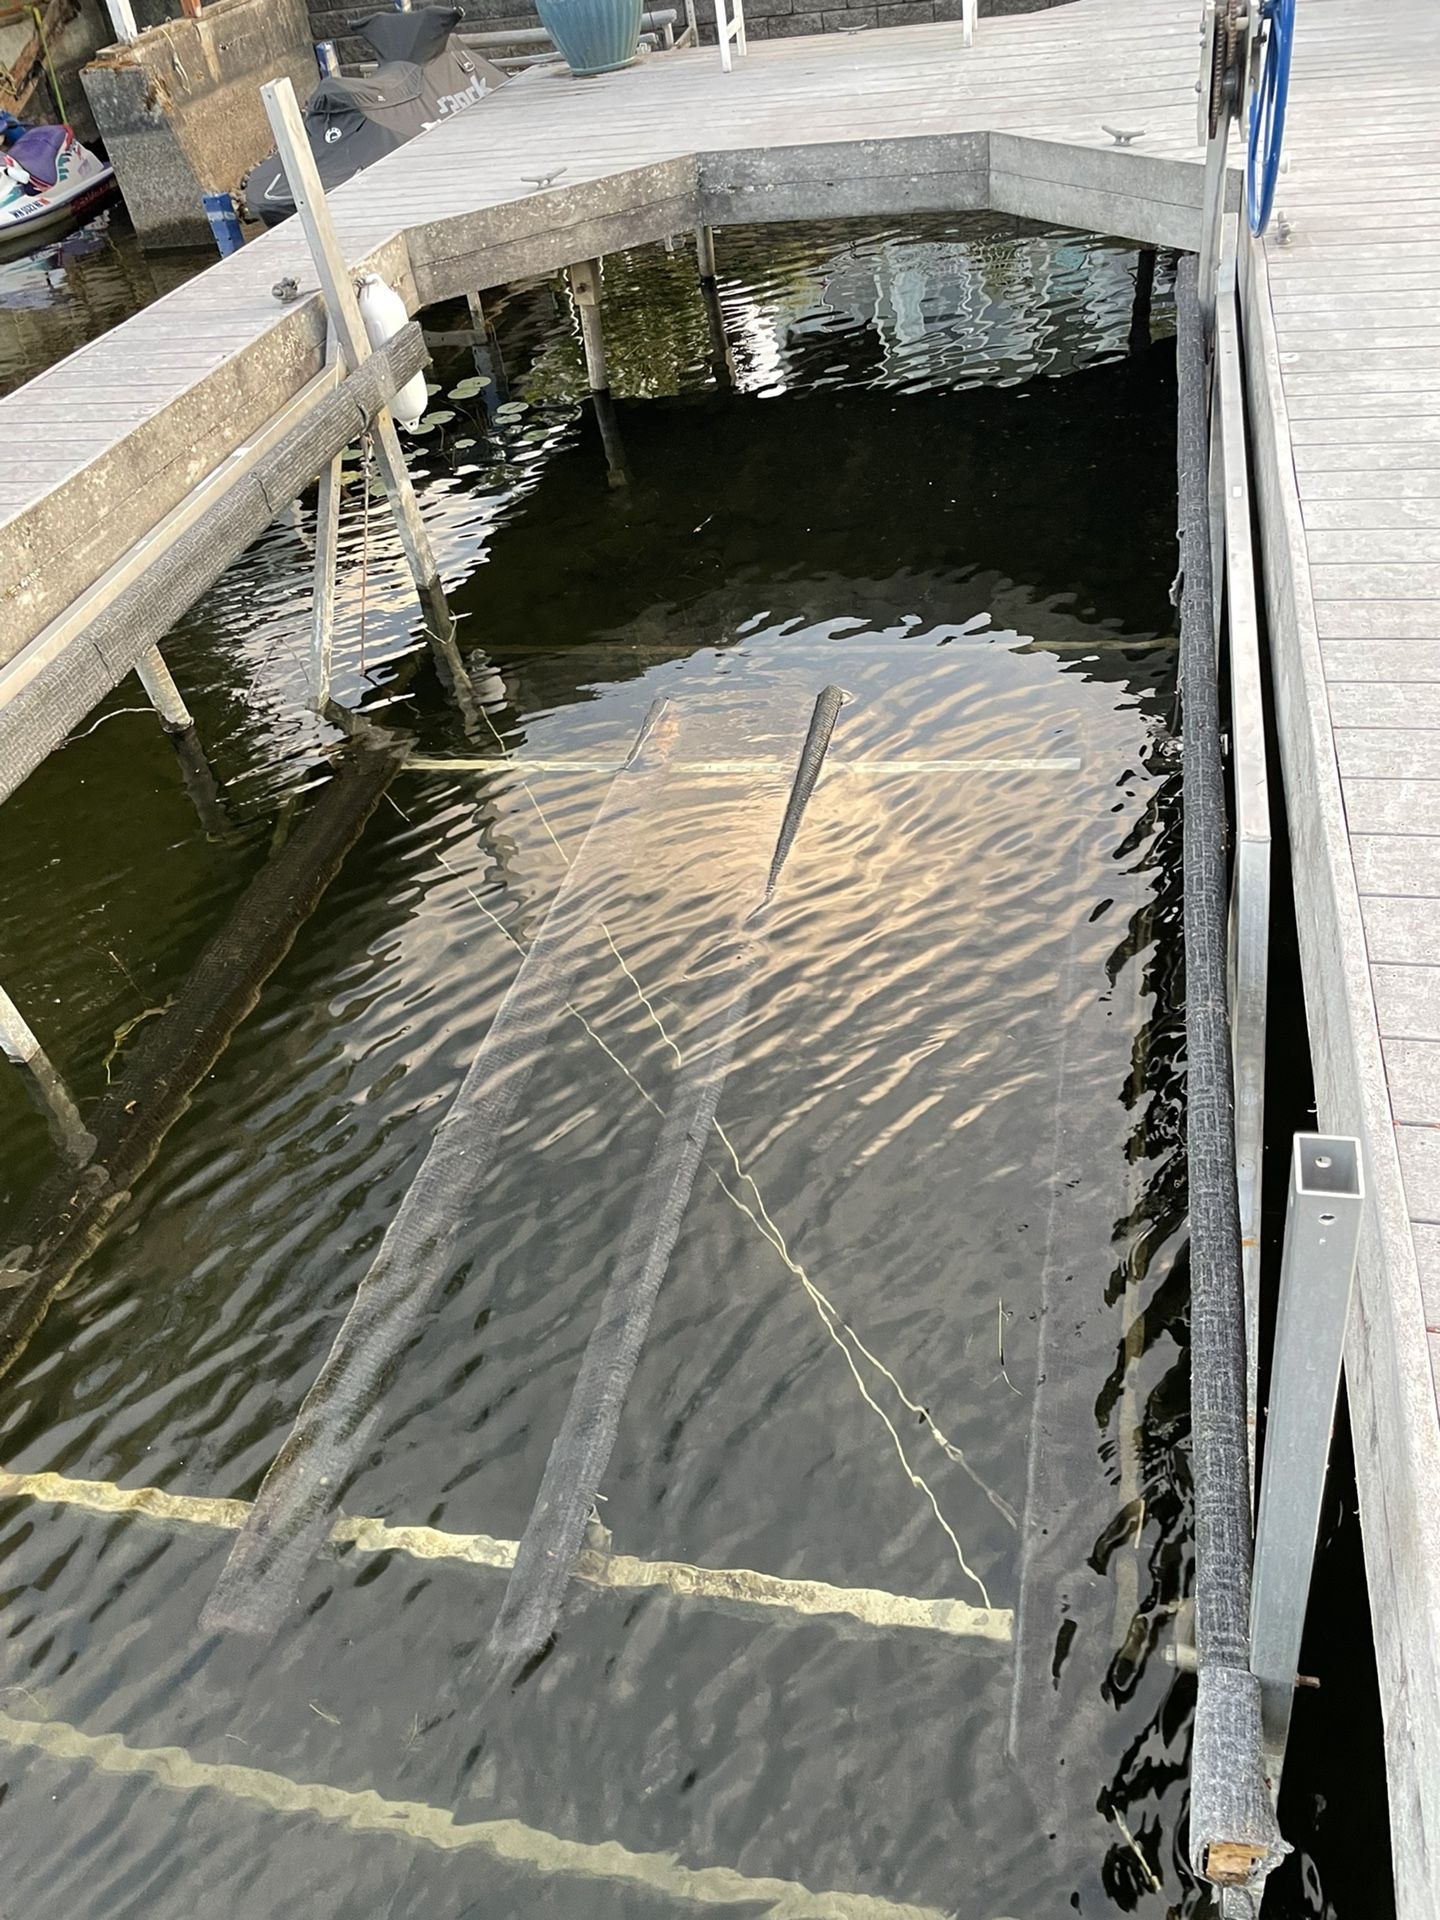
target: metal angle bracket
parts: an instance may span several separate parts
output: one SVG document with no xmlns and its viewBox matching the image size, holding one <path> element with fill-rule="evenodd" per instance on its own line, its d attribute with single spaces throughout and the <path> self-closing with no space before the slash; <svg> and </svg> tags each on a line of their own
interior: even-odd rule
<svg viewBox="0 0 1440 1920">
<path fill-rule="evenodd" d="M 1361 1147 L 1355 1138 L 1299 1134 L 1294 1137 L 1260 1488 L 1251 1607 L 1251 1669 L 1260 1684 L 1266 1770 L 1272 1793 L 1278 1794 L 1315 1552 L 1364 1201 Z"/>
</svg>

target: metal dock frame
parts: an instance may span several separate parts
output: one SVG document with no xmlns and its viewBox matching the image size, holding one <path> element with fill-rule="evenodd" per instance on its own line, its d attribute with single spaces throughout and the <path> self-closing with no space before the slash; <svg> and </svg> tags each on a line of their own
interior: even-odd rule
<svg viewBox="0 0 1440 1920">
<path fill-rule="evenodd" d="M 1237 1488 L 1227 1485 L 1231 1535 L 1208 1555 L 1202 1529 L 1198 1563 L 1195 1662 L 1202 1679 L 1229 1664 L 1237 1696 L 1232 1713 L 1197 1712 L 1192 1768 L 1192 1863 L 1219 1888 L 1224 1920 L 1248 1920 L 1260 1911 L 1267 1874 L 1288 1849 L 1278 1835 L 1268 1855 L 1258 1854 L 1249 1835 L 1225 1839 L 1217 1814 L 1251 1816 L 1256 1755 L 1273 1810 L 1277 1805 L 1308 1601 L 1364 1200 L 1360 1145 L 1357 1140 L 1299 1133 L 1293 1140 L 1272 1362 L 1262 1398 L 1258 1370 L 1261 1335 L 1260 1273 L 1271 842 L 1265 715 L 1243 354 L 1236 271 L 1240 224 L 1222 219 L 1218 199 L 1197 269 L 1199 326 L 1187 336 L 1181 295 L 1181 519 L 1188 474 L 1200 443 L 1196 406 L 1204 375 L 1195 348 L 1208 349 L 1209 600 L 1217 680 L 1223 663 L 1229 675 L 1229 759 L 1234 809 L 1228 916 L 1227 1008 L 1232 1076 L 1236 1246 L 1220 1254 L 1238 1265 L 1243 1314 L 1243 1373 L 1252 1526 L 1240 1527 Z M 1233 1657 L 1242 1642 L 1218 1649 L 1205 1624 L 1220 1598 L 1226 1620 L 1247 1587 L 1246 1676 L 1254 1688 L 1242 1705 Z M 1200 1484 L 1217 1459 L 1213 1436 L 1199 1431 L 1209 1411 L 1195 1391 L 1197 1510 L 1220 1492 Z M 1229 1483 L 1239 1470 L 1228 1443 L 1219 1475 Z M 1182 603 L 1194 621 L 1204 595 L 1188 593 Z M 1188 806 L 1191 734 L 1186 728 Z"/>
</svg>

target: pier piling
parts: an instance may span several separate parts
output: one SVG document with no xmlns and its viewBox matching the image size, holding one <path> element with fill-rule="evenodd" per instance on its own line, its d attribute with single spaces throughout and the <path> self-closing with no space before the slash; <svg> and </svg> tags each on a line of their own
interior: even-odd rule
<svg viewBox="0 0 1440 1920">
<path fill-rule="evenodd" d="M 261 1487 L 255 1506 L 201 1615 L 205 1629 L 269 1637 L 287 1615 L 379 1419 L 381 1386 L 439 1288 L 472 1255 L 487 1174 L 501 1150 L 506 1129 L 551 1032 L 567 1004 L 576 967 L 614 884 L 614 860 L 663 786 L 677 729 L 664 701 L 657 703 L 561 883 L 541 932 L 530 946 L 404 1200 L 393 1217 L 329 1354 Z"/>
<path fill-rule="evenodd" d="M 595 393 L 609 393 L 609 381 L 606 353 L 600 314 L 602 263 L 598 258 L 573 264 L 568 270 L 570 285 L 580 318 L 587 376 L 591 391 Z"/>
<path fill-rule="evenodd" d="M 194 723 L 182 696 L 157 646 L 150 646 L 136 663 L 136 672 L 165 730 L 170 734 L 177 735 L 193 730 Z"/>
<path fill-rule="evenodd" d="M 95 1138 L 85 1127 L 73 1098 L 26 1020 L 4 988 L 0 986 L 0 1051 L 21 1069 L 48 1122 L 55 1143 L 68 1160 L 81 1165 L 95 1152 Z"/>
</svg>

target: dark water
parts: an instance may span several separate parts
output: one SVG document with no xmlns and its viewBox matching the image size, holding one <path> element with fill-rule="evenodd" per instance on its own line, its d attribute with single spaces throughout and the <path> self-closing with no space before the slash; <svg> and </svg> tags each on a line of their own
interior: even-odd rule
<svg viewBox="0 0 1440 1920">
<path fill-rule="evenodd" d="M 554 1647 L 518 1678 L 485 1655 L 504 1576 L 450 1559 L 327 1551 L 273 1645 L 206 1641 L 196 1624 L 229 1545 L 221 1530 L 17 1497 L 0 1507 L 0 1763 L 12 1885 L 33 1914 L 644 1915 L 678 1910 L 658 1857 L 764 1884 L 696 1883 L 739 1913 L 1174 1914 L 1204 1909 L 1181 1860 L 1190 1686 L 1160 1655 L 1190 1577 L 1178 927 L 1178 773 L 1172 748 L 1173 367 L 1164 274 L 1149 324 L 1134 325 L 1135 254 L 1117 245 L 981 220 L 727 235 L 721 285 L 735 378 L 722 385 L 688 259 L 655 249 L 609 264 L 606 295 L 619 446 L 580 399 L 579 349 L 558 287 L 518 288 L 493 306 L 504 370 L 459 339 L 464 313 L 434 314 L 437 387 L 416 463 L 484 711 L 469 722 L 426 673 L 392 700 L 389 676 L 420 643 L 393 539 L 351 463 L 336 690 L 415 734 L 426 767 L 403 772 L 114 1229 L 3 1383 L 0 1454 L 9 1470 L 247 1499 L 275 1455 L 395 1208 L 650 703 L 667 696 L 680 725 L 675 782 L 609 861 L 606 928 L 571 983 L 579 1011 L 551 1034 L 455 1265 L 387 1385 L 380 1425 L 344 1498 L 347 1512 L 510 1540 L 522 1531 L 653 1139 L 670 1060 L 656 1017 L 682 1048 L 705 1008 L 706 961 L 763 880 L 794 749 L 821 685 L 852 693 L 781 890 L 720 1118 L 754 1186 L 747 1213 L 701 1172 L 603 1489 L 616 1552 L 992 1606 L 1018 1616 L 1010 1644 L 575 1587 Z M 170 653 L 222 781 L 229 831 L 199 828 L 166 743 L 126 690 L 6 807 L 0 975 L 89 1104 L 334 764 L 339 737 L 303 709 L 309 515 L 279 523 L 177 632 Z M 13 1217 L 51 1167 L 47 1135 L 10 1074 L 0 1078 L 0 1203 Z"/>
<path fill-rule="evenodd" d="M 214 260 L 212 251 L 147 254 L 141 251 L 123 209 L 118 207 L 32 254 L 0 259 L 0 394 L 7 393 L 178 285 Z"/>
</svg>

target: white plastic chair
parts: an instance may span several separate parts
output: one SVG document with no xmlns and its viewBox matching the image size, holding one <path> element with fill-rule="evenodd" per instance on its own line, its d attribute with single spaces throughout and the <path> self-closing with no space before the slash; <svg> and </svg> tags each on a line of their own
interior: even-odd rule
<svg viewBox="0 0 1440 1920">
<path fill-rule="evenodd" d="M 732 69 L 731 43 L 742 58 L 747 54 L 744 8 L 744 0 L 715 0 L 715 13 L 717 33 L 722 68 L 727 72 Z"/>
</svg>

